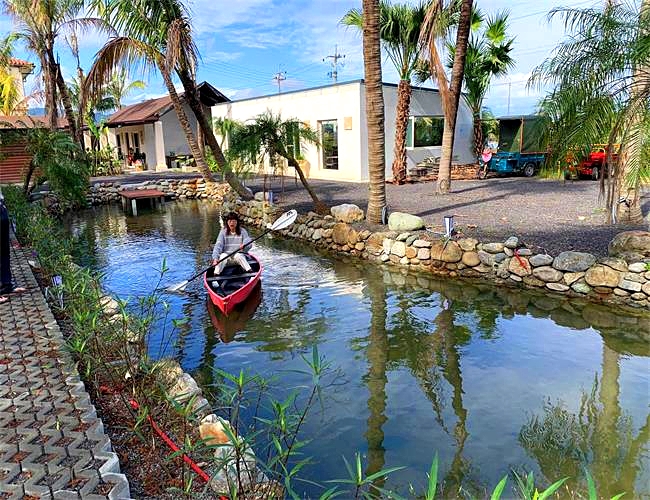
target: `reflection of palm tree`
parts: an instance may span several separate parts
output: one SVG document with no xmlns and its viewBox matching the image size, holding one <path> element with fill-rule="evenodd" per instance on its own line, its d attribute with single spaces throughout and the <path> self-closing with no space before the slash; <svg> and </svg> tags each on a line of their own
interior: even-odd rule
<svg viewBox="0 0 650 500">
<path fill-rule="evenodd" d="M 370 305 L 371 315 L 367 351 L 369 369 L 365 378 L 369 392 L 368 404 L 369 414 L 367 424 L 366 438 L 368 443 L 368 463 L 366 471 L 367 476 L 376 472 L 383 468 L 385 462 L 384 433 L 382 428 L 387 419 L 385 415 L 386 401 L 386 396 L 388 349 L 386 326 L 387 309 L 386 304 L 386 291 L 382 280 L 373 276 L 368 279 L 365 291 L 370 298 Z M 380 478 L 373 485 L 382 488 L 385 478 Z"/>
<path fill-rule="evenodd" d="M 629 494 L 635 490 L 640 454 L 650 438 L 650 413 L 646 417 L 645 424 L 634 438 L 631 417 L 622 412 L 619 401 L 620 391 L 619 377 L 620 373 L 619 354 L 603 343 L 602 373 L 600 383 L 596 379 L 590 394 L 583 394 L 581 405 L 577 414 L 571 413 L 561 403 L 554 405 L 549 403 L 544 407 L 544 417 L 534 416 L 521 429 L 519 439 L 524 447 L 538 463 L 541 470 L 548 480 L 562 476 L 581 477 L 584 465 L 591 471 L 600 494 L 607 497 L 625 491 Z"/>
</svg>

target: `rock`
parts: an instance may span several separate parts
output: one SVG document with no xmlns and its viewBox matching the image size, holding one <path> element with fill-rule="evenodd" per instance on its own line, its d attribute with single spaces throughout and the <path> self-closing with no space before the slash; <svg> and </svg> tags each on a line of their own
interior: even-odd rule
<svg viewBox="0 0 650 500">
<path fill-rule="evenodd" d="M 395 237 L 396 241 L 402 241 L 406 242 L 410 235 L 410 233 L 406 232 L 402 233 L 400 233 L 396 238 Z"/>
<path fill-rule="evenodd" d="M 382 246 L 382 251 L 387 254 L 390 254 L 392 247 L 395 242 L 394 240 L 387 238 L 386 237 L 383 241 Z"/>
<path fill-rule="evenodd" d="M 321 229 L 315 229 L 311 237 L 312 239 L 316 241 L 321 239 L 322 235 L 322 233 Z"/>
<path fill-rule="evenodd" d="M 626 261 L 618 258 L 607 257 L 599 260 L 598 262 L 611 268 L 617 271 L 624 272 L 628 272 L 628 266 Z"/>
<path fill-rule="evenodd" d="M 395 242 L 394 242 L 391 248 L 390 253 L 398 257 L 404 257 L 406 252 L 406 246 L 404 242 L 397 241 Z"/>
<path fill-rule="evenodd" d="M 469 267 L 474 267 L 478 265 L 481 261 L 480 260 L 477 252 L 471 251 L 467 251 L 463 253 L 462 259 L 462 263 L 468 266 Z"/>
<path fill-rule="evenodd" d="M 482 263 L 478 265 L 473 267 L 473 270 L 478 272 L 481 273 L 487 273 L 491 271 L 492 271 L 492 266 L 489 266 L 485 264 Z"/>
<path fill-rule="evenodd" d="M 648 282 L 642 285 L 642 290 L 645 294 L 650 295 L 650 282 Z"/>
<path fill-rule="evenodd" d="M 383 247 L 384 235 L 381 233 L 371 233 L 366 239 L 366 247 L 369 252 L 375 255 L 379 255 L 382 251 Z"/>
<path fill-rule="evenodd" d="M 495 262 L 494 255 L 489 253 L 482 250 L 477 251 L 477 255 L 481 263 L 488 266 L 493 266 Z"/>
<path fill-rule="evenodd" d="M 637 262 L 629 265 L 628 268 L 629 271 L 635 273 L 644 273 L 646 270 L 646 264 L 642 262 Z"/>
<path fill-rule="evenodd" d="M 448 241 L 444 242 L 438 241 L 432 244 L 431 251 L 431 257 L 432 259 L 450 263 L 455 263 L 461 261 L 463 253 L 458 244 L 454 241 Z"/>
<path fill-rule="evenodd" d="M 511 258 L 508 266 L 508 270 L 512 273 L 522 277 L 527 276 L 532 274 L 532 268 L 528 260 L 520 257 L 521 258 Z"/>
<path fill-rule="evenodd" d="M 408 246 L 412 246 L 413 242 L 417 239 L 417 235 L 410 235 L 405 241 L 406 245 Z"/>
<path fill-rule="evenodd" d="M 404 213 L 394 212 L 389 215 L 388 225 L 390 230 L 399 231 L 413 231 L 424 228 L 425 226 L 424 220 L 420 217 Z"/>
<path fill-rule="evenodd" d="M 407 246 L 405 250 L 405 255 L 407 258 L 412 259 L 416 257 L 417 253 L 417 249 L 413 247 L 409 246 Z"/>
<path fill-rule="evenodd" d="M 523 282 L 527 285 L 533 287 L 542 287 L 546 285 L 546 283 L 531 275 L 529 276 L 524 276 L 523 278 Z"/>
<path fill-rule="evenodd" d="M 615 288 L 613 293 L 617 296 L 626 297 L 630 295 L 630 293 L 626 291 L 619 288 Z"/>
<path fill-rule="evenodd" d="M 516 249 L 519 244 L 519 239 L 515 236 L 511 236 L 504 242 L 504 246 L 510 249 Z"/>
<path fill-rule="evenodd" d="M 578 293 L 585 294 L 589 294 L 592 290 L 590 286 L 582 280 L 579 280 L 571 285 L 571 289 Z"/>
<path fill-rule="evenodd" d="M 587 284 L 593 287 L 609 287 L 613 288 L 617 286 L 620 280 L 620 273 L 607 266 L 598 264 L 587 270 L 584 278 Z"/>
<path fill-rule="evenodd" d="M 335 220 L 346 223 L 350 223 L 359 221 L 364 220 L 365 216 L 363 211 L 357 206 L 353 204 L 342 204 L 331 207 L 331 212 L 335 219 Z"/>
<path fill-rule="evenodd" d="M 513 281 L 518 282 L 522 282 L 523 280 L 523 278 L 514 274 L 512 274 L 508 277 Z"/>
<path fill-rule="evenodd" d="M 401 258 L 399 262 L 402 265 L 408 265 L 410 261 L 411 260 L 407 257 L 405 256 Z"/>
<path fill-rule="evenodd" d="M 417 248 L 430 248 L 432 245 L 430 241 L 419 239 L 417 239 L 413 241 L 413 245 Z"/>
<path fill-rule="evenodd" d="M 530 249 L 524 248 L 521 248 L 517 249 L 517 254 L 520 256 L 525 256 L 527 257 L 532 255 L 532 251 Z"/>
<path fill-rule="evenodd" d="M 548 266 L 552 264 L 554 260 L 552 256 L 545 254 L 537 254 L 530 257 L 529 261 L 532 266 L 535 267 Z"/>
<path fill-rule="evenodd" d="M 551 290 L 561 292 L 565 292 L 569 290 L 569 286 L 560 283 L 550 282 L 551 283 L 546 283 L 546 287 Z"/>
<path fill-rule="evenodd" d="M 541 267 L 534 268 L 532 274 L 539 279 L 547 283 L 554 282 L 559 282 L 563 277 L 563 273 L 557 270 L 550 266 L 543 266 Z"/>
<path fill-rule="evenodd" d="M 507 257 L 511 257 L 514 256 L 514 251 L 511 249 L 507 247 L 504 247 L 504 253 Z"/>
<path fill-rule="evenodd" d="M 585 271 L 596 263 L 596 258 L 592 255 L 588 253 L 568 251 L 559 254 L 553 261 L 553 267 L 561 271 L 576 272 Z"/>
<path fill-rule="evenodd" d="M 571 285 L 578 280 L 584 277 L 585 273 L 586 272 L 581 272 L 577 273 L 565 273 L 564 276 L 564 281 L 567 285 Z"/>
<path fill-rule="evenodd" d="M 204 440 L 206 445 L 221 445 L 230 443 L 230 439 L 226 431 L 226 427 L 228 427 L 228 431 L 232 434 L 233 431 L 230 427 L 228 422 L 213 414 L 209 414 L 200 421 L 199 430 L 200 437 Z"/>
<path fill-rule="evenodd" d="M 478 243 L 477 239 L 471 238 L 462 238 L 457 242 L 463 251 L 473 251 L 475 250 Z"/>
<path fill-rule="evenodd" d="M 650 232 L 646 231 L 625 231 L 616 235 L 611 241 L 608 246 L 608 252 L 610 256 L 619 256 L 625 259 L 625 255 L 632 254 L 639 254 L 645 257 L 650 257 Z"/>
<path fill-rule="evenodd" d="M 624 278 L 622 278 L 619 283 L 618 287 L 624 290 L 631 292 L 640 292 L 642 289 L 642 284 L 637 282 L 628 280 Z"/>
<path fill-rule="evenodd" d="M 642 284 L 646 282 L 646 280 L 643 275 L 637 273 L 629 272 L 628 272 L 623 275 L 623 279 L 624 279 Z"/>
<path fill-rule="evenodd" d="M 386 262 L 390 259 L 389 255 L 385 254 L 382 254 L 380 257 L 381 262 Z"/>
<path fill-rule="evenodd" d="M 632 299 L 638 301 L 647 299 L 644 293 L 636 292 L 638 293 L 633 293 L 631 296 Z"/>
<path fill-rule="evenodd" d="M 201 392 L 195 380 L 187 373 L 183 373 L 169 389 L 168 392 L 169 396 L 178 401 L 182 402 L 186 401 L 192 397 L 201 394 Z"/>
<path fill-rule="evenodd" d="M 496 263 L 500 263 L 504 261 L 508 258 L 507 254 L 503 252 L 499 253 L 494 255 L 494 260 Z"/>
<path fill-rule="evenodd" d="M 361 242 L 359 242 L 354 245 L 355 250 L 362 252 L 364 249 L 365 251 L 365 243 Z"/>
<path fill-rule="evenodd" d="M 332 238 L 335 243 L 340 245 L 344 245 L 350 242 L 354 241 L 355 244 L 358 239 L 357 235 L 357 231 L 349 225 L 345 223 L 337 223 L 334 227 L 332 233 Z"/>
<path fill-rule="evenodd" d="M 504 244 L 500 243 L 484 243 L 482 246 L 482 250 L 489 253 L 495 254 L 503 252 L 504 246 Z"/>
<path fill-rule="evenodd" d="M 600 294 L 607 295 L 611 294 L 613 291 L 613 289 L 605 286 L 596 286 L 592 289 L 597 293 Z"/>
<path fill-rule="evenodd" d="M 425 260 L 429 260 L 431 256 L 430 249 L 428 248 L 418 248 L 417 254 L 417 258 L 421 261 Z"/>
</svg>

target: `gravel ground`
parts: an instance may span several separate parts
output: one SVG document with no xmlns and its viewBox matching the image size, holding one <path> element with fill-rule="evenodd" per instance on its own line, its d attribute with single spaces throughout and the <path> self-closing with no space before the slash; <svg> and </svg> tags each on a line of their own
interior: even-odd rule
<svg viewBox="0 0 650 500">
<path fill-rule="evenodd" d="M 442 218 L 446 215 L 453 215 L 456 227 L 463 235 L 475 237 L 482 241 L 502 241 L 515 234 L 530 248 L 555 255 L 565 250 L 585 251 L 601 256 L 606 255 L 608 242 L 620 231 L 631 229 L 648 229 L 647 225 L 616 227 L 605 225 L 605 209 L 599 198 L 599 183 L 587 180 L 575 181 L 554 181 L 536 178 L 498 177 L 484 180 L 452 181 L 452 192 L 446 196 L 434 196 L 434 183 L 428 182 L 398 186 L 386 184 L 389 210 L 410 213 L 422 217 L 433 231 L 443 231 Z M 365 210 L 367 206 L 367 184 L 338 183 L 326 181 L 310 180 L 320 198 L 329 204 L 354 203 Z M 284 178 L 284 192 L 282 192 L 281 179 L 275 178 L 269 188 L 279 195 L 279 205 L 296 208 L 302 211 L 312 209 L 311 200 L 305 190 L 291 178 Z M 647 216 L 650 209 L 650 190 L 645 190 L 642 200 L 643 213 Z M 255 190 L 261 189 L 262 181 L 257 180 L 247 183 Z"/>
<path fill-rule="evenodd" d="M 430 230 L 443 232 L 442 218 L 446 215 L 453 215 L 456 229 L 466 236 L 475 237 L 482 241 L 504 241 L 508 236 L 517 235 L 529 248 L 555 255 L 565 250 L 585 251 L 600 256 L 606 255 L 608 242 L 621 230 L 638 229 L 648 230 L 648 225 L 632 226 L 611 226 L 605 224 L 605 208 L 599 197 L 599 183 L 587 180 L 573 181 L 555 181 L 536 178 L 508 177 L 496 177 L 483 180 L 452 181 L 452 192 L 445 196 L 434 196 L 434 183 L 426 182 L 398 186 L 386 184 L 389 210 L 409 213 L 422 217 Z M 367 184 L 309 180 L 312 186 L 322 200 L 331 205 L 353 203 L 365 210 L 367 206 Z M 279 196 L 279 205 L 308 212 L 312 207 L 311 199 L 298 180 L 288 177 L 276 177 L 266 182 L 266 187 Z M 142 173 L 137 175 L 95 178 L 94 182 L 108 181 L 137 182 L 171 177 L 165 173 Z M 650 211 L 650 190 L 646 189 L 642 198 L 642 207 L 646 220 Z M 246 183 L 255 191 L 262 190 L 262 179 L 254 179 Z M 175 174 L 178 179 L 196 177 L 196 173 Z M 366 226 L 378 231 L 382 226 Z"/>
</svg>

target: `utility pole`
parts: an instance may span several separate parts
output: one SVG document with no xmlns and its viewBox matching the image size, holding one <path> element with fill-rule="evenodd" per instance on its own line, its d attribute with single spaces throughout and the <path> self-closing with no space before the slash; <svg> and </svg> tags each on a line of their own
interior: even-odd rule
<svg viewBox="0 0 650 500">
<path fill-rule="evenodd" d="M 338 50 L 337 45 L 335 45 L 335 50 L 333 55 L 329 55 L 323 58 L 323 62 L 327 61 L 328 59 L 332 59 L 331 65 L 333 69 L 328 73 L 328 77 L 332 78 L 333 82 L 336 83 L 337 81 L 337 77 L 338 63 L 339 59 L 344 59 L 345 55 L 338 54 Z"/>
<path fill-rule="evenodd" d="M 285 80 L 286 80 L 286 71 L 280 71 L 280 65 L 279 67 L 279 72 L 274 75 L 273 80 L 277 81 L 278 89 L 278 94 L 281 93 L 281 82 Z"/>
</svg>

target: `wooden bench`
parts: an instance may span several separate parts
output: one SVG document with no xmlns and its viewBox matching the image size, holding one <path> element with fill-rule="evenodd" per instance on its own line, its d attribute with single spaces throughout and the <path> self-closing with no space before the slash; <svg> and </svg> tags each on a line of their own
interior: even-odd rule
<svg viewBox="0 0 650 500">
<path fill-rule="evenodd" d="M 137 200 L 142 199 L 147 199 L 151 200 L 152 208 L 155 208 L 156 202 L 157 200 L 161 206 L 163 205 L 165 200 L 165 193 L 155 189 L 146 189 L 144 190 L 137 190 L 121 191 L 120 194 L 122 198 L 122 205 L 125 211 L 128 211 L 128 202 L 130 199 L 133 216 L 137 216 Z"/>
</svg>

